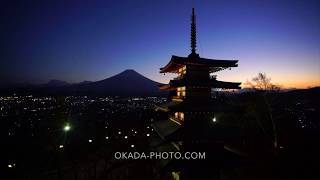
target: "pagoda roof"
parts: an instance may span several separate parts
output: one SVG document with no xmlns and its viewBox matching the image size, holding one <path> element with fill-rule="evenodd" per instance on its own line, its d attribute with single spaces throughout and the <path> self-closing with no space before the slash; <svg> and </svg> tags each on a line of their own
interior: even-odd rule
<svg viewBox="0 0 320 180">
<path fill-rule="evenodd" d="M 165 112 L 170 112 L 168 111 L 177 112 L 213 112 L 213 110 L 217 111 L 217 110 L 221 109 L 219 105 L 215 101 L 211 100 L 195 100 L 187 99 L 183 101 L 171 101 L 168 103 L 158 105 L 157 104 L 155 109 L 158 110 Z"/>
<path fill-rule="evenodd" d="M 205 123 L 201 125 L 197 125 L 190 129 L 186 129 L 184 125 L 180 125 L 168 119 L 164 120 L 154 121 L 151 126 L 154 128 L 157 133 L 163 140 L 172 141 L 182 141 L 188 136 L 192 138 L 196 138 L 205 142 L 214 142 L 218 143 L 227 142 L 231 142 L 244 135 L 244 131 L 234 126 L 226 126 L 218 123 L 213 125 L 209 123 Z"/>
<path fill-rule="evenodd" d="M 157 121 L 155 122 L 151 125 L 163 140 L 167 139 L 168 136 L 172 134 L 180 128 L 180 125 L 170 120 L 166 119 L 167 120 L 163 120 Z"/>
<path fill-rule="evenodd" d="M 162 104 L 156 105 L 155 106 L 155 110 L 157 111 L 159 110 L 164 112 L 168 112 L 170 111 L 169 107 L 172 107 L 177 105 L 181 103 L 181 102 L 174 101 L 170 101 L 170 102 Z"/>
<path fill-rule="evenodd" d="M 172 55 L 170 62 L 165 66 L 161 68 L 160 69 L 160 73 L 177 73 L 179 68 L 180 68 L 185 65 L 192 65 L 207 66 L 210 68 L 210 72 L 215 72 L 231 67 L 237 67 L 238 65 L 238 60 L 226 60 L 210 59 L 202 58 L 198 56 L 190 55 L 187 57 L 181 57 Z"/>
<path fill-rule="evenodd" d="M 242 84 L 239 82 L 231 82 L 219 81 L 215 79 L 211 79 L 206 81 L 195 81 L 193 82 L 187 81 L 183 78 L 184 79 L 174 80 L 170 80 L 169 84 L 164 84 L 158 87 L 162 90 L 174 90 L 178 87 L 185 86 L 202 87 L 223 88 L 221 89 L 241 89 L 240 85 Z"/>
<path fill-rule="evenodd" d="M 177 87 L 173 87 L 168 84 L 162 84 L 158 86 L 160 90 L 175 90 L 176 88 Z"/>
</svg>

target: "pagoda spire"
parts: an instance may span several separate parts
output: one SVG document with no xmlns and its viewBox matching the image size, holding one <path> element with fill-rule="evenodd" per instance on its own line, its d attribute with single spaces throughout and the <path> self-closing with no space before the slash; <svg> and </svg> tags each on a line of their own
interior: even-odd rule
<svg viewBox="0 0 320 180">
<path fill-rule="evenodd" d="M 191 54 L 196 54 L 196 19 L 195 15 L 194 8 L 192 8 L 191 24 Z"/>
</svg>

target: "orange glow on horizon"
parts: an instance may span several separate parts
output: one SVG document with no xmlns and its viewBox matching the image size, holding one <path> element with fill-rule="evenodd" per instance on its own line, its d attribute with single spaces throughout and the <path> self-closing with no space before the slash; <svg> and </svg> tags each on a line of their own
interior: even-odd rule
<svg viewBox="0 0 320 180">
<path fill-rule="evenodd" d="M 281 89 L 289 89 L 294 88 L 299 89 L 303 89 L 315 87 L 320 87 L 320 78 L 319 78 L 315 76 L 313 78 L 305 79 L 303 78 L 305 77 L 293 77 L 289 78 L 284 76 L 275 78 L 277 77 L 272 76 L 267 73 L 268 77 L 270 77 L 272 83 L 281 87 Z M 253 76 L 249 78 L 242 78 L 238 76 L 236 78 L 234 75 L 228 76 L 222 75 L 218 75 L 218 80 L 224 81 L 235 82 L 242 82 L 241 87 L 244 88 L 246 87 L 245 84 L 249 79 L 249 81 L 255 76 Z M 170 80 L 171 79 L 176 76 L 171 74 L 166 74 L 165 76 L 163 75 L 152 78 L 153 79 L 158 82 L 167 84 Z"/>
</svg>

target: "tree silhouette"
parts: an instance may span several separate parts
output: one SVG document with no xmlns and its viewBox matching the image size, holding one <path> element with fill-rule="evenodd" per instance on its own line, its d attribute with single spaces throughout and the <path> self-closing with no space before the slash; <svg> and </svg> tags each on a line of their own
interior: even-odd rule
<svg viewBox="0 0 320 180">
<path fill-rule="evenodd" d="M 271 125 L 270 133 L 271 131 L 272 140 L 274 151 L 277 155 L 277 153 L 279 149 L 279 134 L 278 127 L 276 121 L 277 117 L 274 117 L 274 106 L 275 106 L 274 102 L 280 89 L 281 89 L 280 86 L 276 85 L 271 82 L 271 78 L 270 78 L 265 74 L 267 73 L 261 73 L 260 71 L 256 77 L 252 78 L 252 81 L 247 81 L 246 84 L 251 89 L 256 91 L 257 93 L 257 101 L 254 102 L 254 106 L 251 107 L 252 115 L 256 120 L 260 127 L 263 131 L 266 134 L 268 127 L 263 126 L 266 124 L 262 121 L 267 121 L 272 124 Z"/>
<path fill-rule="evenodd" d="M 278 91 L 282 88 L 278 85 L 274 84 L 271 82 L 271 78 L 267 77 L 266 73 L 264 73 L 260 72 L 256 77 L 252 78 L 252 81 L 248 81 L 244 84 L 251 89 L 261 91 Z"/>
</svg>

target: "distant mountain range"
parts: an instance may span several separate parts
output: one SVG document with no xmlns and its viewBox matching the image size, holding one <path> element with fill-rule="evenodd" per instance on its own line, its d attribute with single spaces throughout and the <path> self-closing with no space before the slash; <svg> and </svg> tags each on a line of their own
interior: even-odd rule
<svg viewBox="0 0 320 180">
<path fill-rule="evenodd" d="M 151 80 L 147 78 L 133 70 L 129 69 L 118 74 L 103 80 L 93 82 L 89 81 L 84 81 L 80 83 L 72 84 L 64 81 L 58 80 L 50 80 L 48 83 L 39 85 L 32 85 L 28 84 L 11 86 L 11 87 L 2 88 L 1 91 L 2 94 L 14 93 L 23 94 L 27 94 L 52 95 L 90 95 L 125 96 L 158 96 L 165 95 L 165 92 L 159 90 L 158 86 L 162 84 Z"/>
<path fill-rule="evenodd" d="M 46 84 L 44 84 L 44 86 L 53 87 L 61 87 L 71 85 L 69 83 L 64 81 L 58 80 L 51 80 Z"/>
<path fill-rule="evenodd" d="M 74 83 L 72 84 L 64 81 L 58 80 L 51 80 L 45 84 L 12 84 L 5 86 L 0 87 L 0 95 L 12 95 L 12 93 L 30 95 L 28 94 L 39 95 L 76 95 L 109 96 L 163 96 L 168 94 L 164 91 L 160 91 L 158 86 L 162 84 L 151 80 L 145 77 L 134 70 L 128 69 L 118 74 L 103 80 L 93 82 L 91 81 L 85 81 L 78 83 Z M 307 92 L 312 92 L 314 91 L 319 92 L 319 87 L 313 88 L 304 90 L 294 89 L 285 89 L 280 92 L 287 92 L 298 93 L 306 91 Z M 239 91 L 239 93 L 251 92 L 253 90 L 244 88 Z"/>
</svg>

